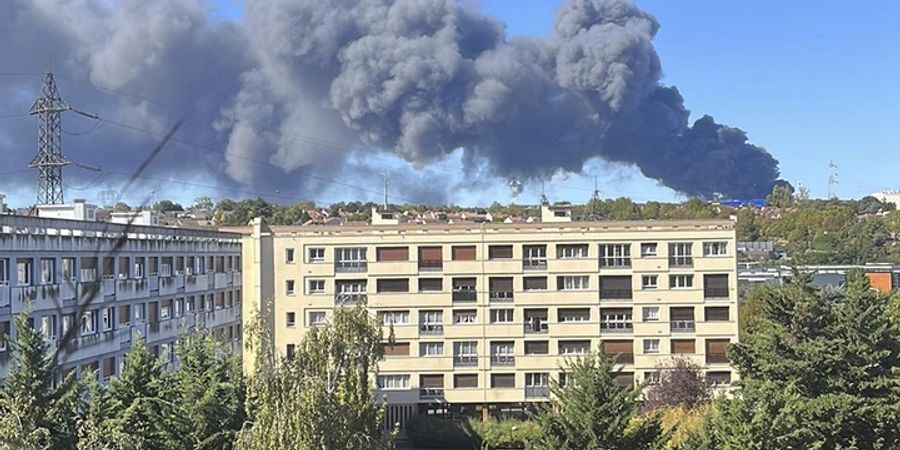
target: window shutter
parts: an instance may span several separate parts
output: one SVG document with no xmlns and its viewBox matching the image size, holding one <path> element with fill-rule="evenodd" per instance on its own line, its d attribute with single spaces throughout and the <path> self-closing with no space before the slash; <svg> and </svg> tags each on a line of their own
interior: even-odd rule
<svg viewBox="0 0 900 450">
<path fill-rule="evenodd" d="M 511 292 L 513 291 L 513 277 L 492 277 L 489 281 L 490 287 L 490 291 Z"/>
<path fill-rule="evenodd" d="M 409 288 L 408 284 L 409 280 L 405 278 L 400 279 L 377 279 L 377 293 L 390 292 L 408 292 Z"/>
<path fill-rule="evenodd" d="M 714 355 L 725 355 L 728 346 L 730 342 L 728 339 L 706 339 L 706 353 Z"/>
<path fill-rule="evenodd" d="M 547 290 L 547 277 L 523 277 L 523 283 L 525 290 Z"/>
<path fill-rule="evenodd" d="M 419 291 L 442 291 L 442 278 L 419 278 Z"/>
<path fill-rule="evenodd" d="M 476 260 L 476 246 L 452 246 L 452 260 Z"/>
<path fill-rule="evenodd" d="M 609 356 L 614 356 L 618 354 L 633 354 L 633 342 L 630 340 L 625 340 L 621 341 L 603 341 L 603 353 Z"/>
<path fill-rule="evenodd" d="M 729 321 L 729 307 L 726 306 L 722 307 L 705 307 L 705 321 Z"/>
<path fill-rule="evenodd" d="M 707 289 L 728 289 L 728 274 L 705 274 L 704 277 L 704 287 Z"/>
<path fill-rule="evenodd" d="M 631 277 L 629 276 L 600 276 L 600 288 L 604 290 L 631 290 L 632 286 Z"/>
<path fill-rule="evenodd" d="M 525 341 L 525 354 L 549 354 L 549 346 L 548 341 Z"/>
<path fill-rule="evenodd" d="M 454 388 L 478 388 L 478 374 L 455 374 L 454 377 Z"/>
<path fill-rule="evenodd" d="M 434 247 L 419 247 L 419 261 L 443 261 L 442 248 L 438 246 Z"/>
<path fill-rule="evenodd" d="M 443 388 L 444 384 L 444 375 L 420 375 L 420 387 L 427 388 Z"/>
<path fill-rule="evenodd" d="M 672 307 L 670 311 L 670 321 L 694 321 L 694 307 Z"/>
<path fill-rule="evenodd" d="M 408 247 L 378 247 L 376 250 L 376 257 L 377 261 L 409 261 L 409 256 Z"/>
<path fill-rule="evenodd" d="M 672 354 L 692 354 L 696 353 L 695 346 L 695 340 L 691 339 L 684 340 L 672 340 L 671 344 Z"/>
<path fill-rule="evenodd" d="M 634 387 L 634 373 L 624 372 L 616 375 L 615 378 L 615 382 L 619 387 L 624 388 L 629 388 Z"/>
<path fill-rule="evenodd" d="M 492 374 L 491 377 L 492 384 L 491 388 L 515 388 L 515 374 Z"/>
<path fill-rule="evenodd" d="M 513 256 L 513 250 L 511 245 L 495 245 L 489 247 L 489 259 L 511 259 Z"/>
<path fill-rule="evenodd" d="M 409 356 L 409 342 L 396 342 L 392 345 L 388 344 L 384 344 L 384 352 L 385 356 Z"/>
</svg>

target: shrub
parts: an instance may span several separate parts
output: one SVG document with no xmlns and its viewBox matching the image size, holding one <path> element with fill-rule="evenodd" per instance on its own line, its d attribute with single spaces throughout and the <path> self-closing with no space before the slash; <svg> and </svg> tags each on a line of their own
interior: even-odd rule
<svg viewBox="0 0 900 450">
<path fill-rule="evenodd" d="M 540 431 L 539 427 L 535 422 L 518 420 L 507 420 L 483 422 L 474 419 L 470 421 L 471 425 L 482 441 L 482 448 L 487 450 L 504 449 L 525 449 L 528 442 L 531 442 L 538 437 Z"/>
<path fill-rule="evenodd" d="M 443 449 L 451 448 L 466 449 L 477 449 L 480 444 L 480 439 L 471 426 L 470 422 L 430 416 L 418 415 L 409 420 L 406 427 L 407 435 L 414 445 L 420 448 Z"/>
</svg>

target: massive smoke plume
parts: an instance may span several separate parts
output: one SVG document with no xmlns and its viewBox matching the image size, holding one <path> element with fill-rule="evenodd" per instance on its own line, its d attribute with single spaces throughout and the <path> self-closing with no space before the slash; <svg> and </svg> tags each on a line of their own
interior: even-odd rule
<svg viewBox="0 0 900 450">
<path fill-rule="evenodd" d="M 690 125 L 689 113 L 677 88 L 660 85 L 661 65 L 652 43 L 660 24 L 626 0 L 567 0 L 558 10 L 552 33 L 545 38 L 506 38 L 503 24 L 455 0 L 247 0 L 239 22 L 211 20 L 203 0 L 118 0 L 8 0 L 0 12 L 0 59 L 16 72 L 42 69 L 49 54 L 69 77 L 129 94 L 122 95 L 86 88 L 62 93 L 74 105 L 158 132 L 184 114 L 188 119 L 184 139 L 222 150 L 224 154 L 193 149 L 173 153 L 156 164 L 156 172 L 187 177 L 218 173 L 218 184 L 299 193 L 317 192 L 325 183 L 302 175 L 311 171 L 327 177 L 347 168 L 347 159 L 356 152 L 389 152 L 422 167 L 460 149 L 499 179 L 544 179 L 560 171 L 579 172 L 592 157 L 634 165 L 646 176 L 688 195 L 747 197 L 767 194 L 779 175 L 776 161 L 764 149 L 750 144 L 743 131 L 719 124 L 706 115 Z M 130 150 L 148 137 L 106 127 L 67 148 L 69 154 L 122 169 L 132 167 L 141 155 Z M 4 154 L 13 153 L 6 167 L 23 167 L 34 151 L 33 125 L 26 121 L 0 121 L 0 142 Z M 28 110 L 37 80 L 22 82 L 9 76 L 0 78 L 0 114 Z M 422 200 L 440 200 L 432 185 L 418 194 Z"/>
</svg>

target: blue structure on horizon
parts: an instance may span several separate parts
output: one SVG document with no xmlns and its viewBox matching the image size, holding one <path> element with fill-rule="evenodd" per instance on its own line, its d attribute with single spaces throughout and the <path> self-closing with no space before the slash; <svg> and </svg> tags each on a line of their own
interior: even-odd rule
<svg viewBox="0 0 900 450">
<path fill-rule="evenodd" d="M 737 208 L 738 207 L 748 206 L 763 207 L 765 206 L 765 199 L 737 199 L 735 200 L 721 201 L 717 204 L 724 206 Z"/>
</svg>

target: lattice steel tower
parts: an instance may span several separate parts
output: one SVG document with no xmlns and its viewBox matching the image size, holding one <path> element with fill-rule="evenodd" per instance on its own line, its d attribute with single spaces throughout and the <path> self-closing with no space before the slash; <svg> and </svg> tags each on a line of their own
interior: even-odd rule
<svg viewBox="0 0 900 450">
<path fill-rule="evenodd" d="M 62 168 L 70 163 L 62 153 L 61 142 L 61 113 L 71 109 L 69 105 L 61 99 L 52 73 L 48 71 L 44 76 L 41 96 L 36 101 L 28 114 L 38 116 L 39 120 L 38 137 L 38 152 L 28 166 L 38 169 L 37 204 L 63 204 L 63 194 Z"/>
</svg>

